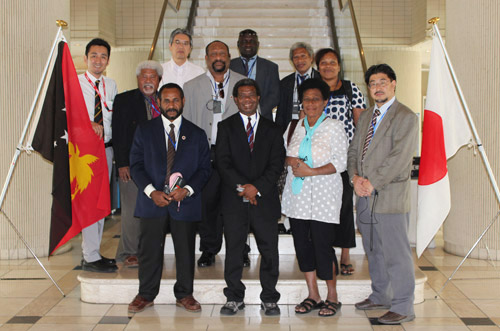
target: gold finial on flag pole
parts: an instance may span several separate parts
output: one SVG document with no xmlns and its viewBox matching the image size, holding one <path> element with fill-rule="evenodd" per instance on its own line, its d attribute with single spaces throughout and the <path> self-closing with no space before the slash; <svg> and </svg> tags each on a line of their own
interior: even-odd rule
<svg viewBox="0 0 500 331">
<path fill-rule="evenodd" d="M 66 21 L 62 20 L 56 20 L 56 24 L 60 27 L 63 28 L 61 27 L 65 27 L 69 24 Z"/>
<path fill-rule="evenodd" d="M 429 25 L 430 24 L 434 24 L 433 25 L 437 24 L 437 22 L 441 19 L 438 17 L 434 17 L 428 20 Z"/>
</svg>

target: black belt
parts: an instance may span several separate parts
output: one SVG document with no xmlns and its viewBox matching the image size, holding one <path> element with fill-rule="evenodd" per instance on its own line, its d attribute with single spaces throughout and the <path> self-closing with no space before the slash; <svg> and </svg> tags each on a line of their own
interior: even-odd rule
<svg viewBox="0 0 500 331">
<path fill-rule="evenodd" d="M 108 141 L 110 142 L 104 143 L 105 148 L 112 147 L 113 145 L 112 140 Z"/>
</svg>

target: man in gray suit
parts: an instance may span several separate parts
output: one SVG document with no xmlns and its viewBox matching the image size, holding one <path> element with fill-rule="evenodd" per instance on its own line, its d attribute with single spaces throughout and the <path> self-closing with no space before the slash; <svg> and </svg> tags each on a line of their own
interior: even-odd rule
<svg viewBox="0 0 500 331">
<path fill-rule="evenodd" d="M 240 53 L 240 57 L 232 59 L 230 63 L 230 69 L 246 76 L 256 81 L 261 92 L 261 96 L 259 104 L 261 116 L 273 121 L 273 117 L 272 110 L 278 105 L 280 97 L 280 83 L 278 65 L 275 63 L 260 57 L 257 54 L 259 47 L 259 43 L 257 34 L 254 30 L 246 29 L 239 33 L 237 45 Z"/>
<path fill-rule="evenodd" d="M 357 197 L 357 225 L 362 235 L 364 249 L 368 259 L 372 293 L 367 299 L 354 305 L 361 310 L 390 309 L 387 313 L 378 318 L 378 322 L 384 324 L 398 324 L 415 319 L 413 306 L 415 282 L 412 254 L 407 235 L 410 205 L 410 169 L 417 142 L 418 132 L 418 119 L 414 112 L 395 99 L 396 76 L 392 68 L 386 64 L 379 64 L 369 68 L 365 75 L 365 80 L 376 105 L 361 115 L 354 138 L 348 151 L 348 172 Z"/>
<path fill-rule="evenodd" d="M 220 214 L 220 177 L 214 165 L 217 128 L 219 122 L 237 113 L 238 109 L 231 94 L 234 84 L 245 77 L 229 69 L 230 61 L 229 47 L 223 42 L 216 40 L 207 45 L 205 58 L 208 71 L 185 83 L 184 90 L 186 100 L 184 117 L 204 130 L 211 146 L 212 174 L 202 193 L 202 221 L 199 228 L 200 239 L 200 248 L 202 255 L 197 262 L 199 267 L 211 266 L 215 261 L 215 255 L 221 250 L 223 226 Z"/>
</svg>

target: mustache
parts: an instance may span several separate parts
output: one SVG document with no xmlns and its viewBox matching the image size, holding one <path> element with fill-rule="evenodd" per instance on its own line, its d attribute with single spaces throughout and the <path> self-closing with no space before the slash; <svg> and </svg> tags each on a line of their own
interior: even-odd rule
<svg viewBox="0 0 500 331">
<path fill-rule="evenodd" d="M 155 86 L 153 84 L 147 83 L 145 84 L 141 87 L 146 88 L 151 88 L 155 89 Z"/>
<path fill-rule="evenodd" d="M 226 67 L 226 63 L 224 61 L 220 60 L 216 60 L 212 63 L 212 67 L 215 72 L 221 72 L 225 71 Z M 223 65 L 222 68 L 216 68 L 215 65 L 217 63 L 221 63 Z"/>
</svg>

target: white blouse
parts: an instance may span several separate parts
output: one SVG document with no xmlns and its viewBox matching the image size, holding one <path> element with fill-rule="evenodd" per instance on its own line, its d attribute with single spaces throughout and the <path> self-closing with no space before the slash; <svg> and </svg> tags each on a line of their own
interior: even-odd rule
<svg viewBox="0 0 500 331">
<path fill-rule="evenodd" d="M 309 176 L 305 178 L 301 192 L 293 195 L 291 183 L 294 177 L 291 167 L 288 165 L 288 173 L 282 199 L 282 213 L 288 217 L 306 220 L 312 220 L 338 224 L 342 200 L 342 194 L 343 190 L 341 174 L 346 169 L 347 157 L 347 140 L 343 125 L 340 121 L 326 118 L 315 131 L 312 140 L 312 149 L 313 169 L 331 163 L 335 166 L 336 173 L 328 175 Z M 305 129 L 302 125 L 303 120 L 299 120 L 287 150 L 287 156 L 298 157 L 300 144 L 305 136 Z M 288 128 L 284 134 L 285 142 L 288 135 Z"/>
</svg>

